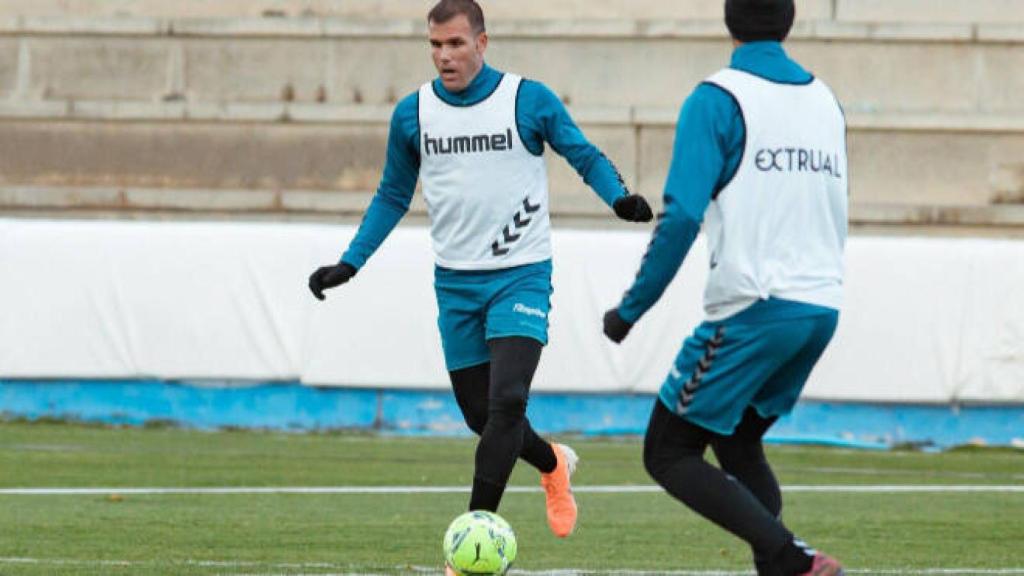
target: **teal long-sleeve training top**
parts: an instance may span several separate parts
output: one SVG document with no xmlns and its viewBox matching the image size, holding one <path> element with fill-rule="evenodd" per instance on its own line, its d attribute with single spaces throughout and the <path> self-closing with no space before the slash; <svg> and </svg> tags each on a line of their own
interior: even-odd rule
<svg viewBox="0 0 1024 576">
<path fill-rule="evenodd" d="M 409 209 L 419 175 L 420 154 L 419 99 L 417 91 L 399 101 L 391 117 L 385 166 L 379 187 L 366 212 L 356 235 L 340 260 L 359 270 L 379 247 Z M 545 142 L 557 153 L 564 157 L 590 187 L 610 206 L 620 197 L 629 193 L 615 167 L 601 151 L 587 140 L 556 95 L 542 83 L 524 79 L 517 98 L 516 109 L 517 127 L 526 148 L 535 155 L 543 155 Z M 445 102 L 454 106 L 473 106 L 491 95 L 503 77 L 503 73 L 485 64 L 479 73 L 463 91 L 456 93 L 447 92 L 439 78 L 433 81 L 433 89 Z"/>
<path fill-rule="evenodd" d="M 684 102 L 677 121 L 672 159 L 664 190 L 664 208 L 634 283 L 626 293 L 618 309 L 623 320 L 633 324 L 658 300 L 674 277 L 690 249 L 698 233 L 709 203 L 731 180 L 738 169 L 745 145 L 746 131 L 740 107 L 730 93 L 710 83 L 701 83 Z M 813 78 L 806 70 L 788 57 L 780 43 L 771 41 L 744 43 L 733 51 L 730 67 L 777 82 L 800 84 L 809 83 Z"/>
</svg>

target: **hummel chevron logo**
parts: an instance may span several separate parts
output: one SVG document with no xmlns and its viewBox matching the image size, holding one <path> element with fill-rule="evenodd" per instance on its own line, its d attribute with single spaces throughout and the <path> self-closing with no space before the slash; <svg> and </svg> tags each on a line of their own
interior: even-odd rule
<svg viewBox="0 0 1024 576">
<path fill-rule="evenodd" d="M 718 349 L 722 345 L 724 338 L 724 327 L 719 327 L 706 346 L 705 354 L 699 359 L 690 377 L 680 389 L 676 405 L 676 414 L 683 415 L 687 412 L 696 392 L 699 388 L 702 380 L 710 369 Z M 673 368 L 673 377 L 678 371 Z"/>
<path fill-rule="evenodd" d="M 505 243 L 510 243 L 514 242 L 520 238 L 522 234 L 511 234 L 510 231 L 509 226 L 506 225 L 503 230 L 503 235 Z"/>
<path fill-rule="evenodd" d="M 501 231 L 501 237 L 493 242 L 491 246 L 492 255 L 496 257 L 504 256 L 509 253 L 511 249 L 511 245 L 520 240 L 524 233 L 520 231 L 524 229 L 534 220 L 529 215 L 537 212 L 541 209 L 542 204 L 531 204 L 528 196 L 522 202 L 522 208 L 516 212 L 513 216 L 511 224 L 506 224 Z"/>
</svg>

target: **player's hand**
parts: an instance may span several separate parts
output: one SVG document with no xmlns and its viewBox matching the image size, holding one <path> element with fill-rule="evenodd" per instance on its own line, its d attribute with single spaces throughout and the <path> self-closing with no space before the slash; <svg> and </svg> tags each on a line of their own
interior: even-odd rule
<svg viewBox="0 0 1024 576">
<path fill-rule="evenodd" d="M 335 287 L 345 283 L 351 279 L 357 272 L 356 268 L 344 262 L 335 265 L 320 267 L 309 278 L 309 287 L 314 296 L 321 301 L 326 299 L 323 290 Z"/>
<path fill-rule="evenodd" d="M 628 334 L 634 324 L 624 321 L 619 313 L 617 308 L 613 308 L 605 313 L 603 320 L 603 332 L 609 339 L 618 344 L 622 342 Z"/>
<path fill-rule="evenodd" d="M 653 213 L 651 207 L 643 196 L 636 194 L 631 194 L 618 198 L 613 204 L 613 209 L 615 213 L 620 219 L 631 222 L 650 222 L 653 218 Z"/>
</svg>

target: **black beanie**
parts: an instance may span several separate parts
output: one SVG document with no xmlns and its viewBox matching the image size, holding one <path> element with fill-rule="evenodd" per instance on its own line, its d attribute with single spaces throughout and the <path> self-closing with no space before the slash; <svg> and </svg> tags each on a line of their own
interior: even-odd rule
<svg viewBox="0 0 1024 576">
<path fill-rule="evenodd" d="M 750 42 L 762 40 L 770 40 L 781 41 L 785 39 L 793 24 L 795 16 L 794 0 L 725 0 L 725 19 L 726 25 L 733 37 L 742 42 Z"/>
</svg>

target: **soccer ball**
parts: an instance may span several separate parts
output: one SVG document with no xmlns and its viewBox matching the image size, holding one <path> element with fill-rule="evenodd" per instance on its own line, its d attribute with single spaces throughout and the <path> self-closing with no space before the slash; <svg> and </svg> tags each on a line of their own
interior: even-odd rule
<svg viewBox="0 0 1024 576">
<path fill-rule="evenodd" d="M 445 561 L 459 576 L 480 576 L 505 575 L 515 559 L 517 550 L 517 542 L 513 531 L 509 523 L 496 514 L 488 511 L 472 511 L 461 515 L 454 519 L 448 528 L 444 537 L 443 546 Z"/>
</svg>

